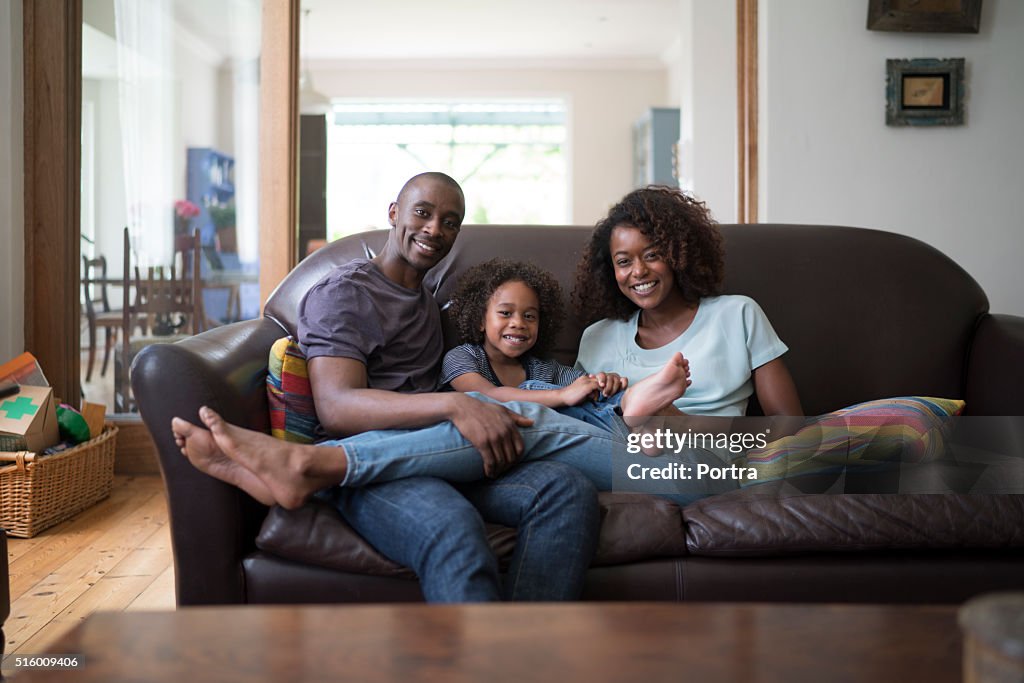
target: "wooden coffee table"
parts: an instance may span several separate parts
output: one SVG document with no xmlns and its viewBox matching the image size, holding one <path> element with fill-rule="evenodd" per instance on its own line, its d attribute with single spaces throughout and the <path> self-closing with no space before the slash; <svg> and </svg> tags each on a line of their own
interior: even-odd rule
<svg viewBox="0 0 1024 683">
<path fill-rule="evenodd" d="M 579 604 L 429 606 L 425 605 L 185 608 L 175 612 L 100 613 L 92 616 L 53 646 L 52 653 L 82 655 L 86 666 L 76 671 L 18 671 L 17 681 L 184 681 L 188 682 L 309 681 L 555 681 L 562 683 L 609 681 L 907 681 L 959 681 L 961 677 L 961 641 L 954 607 L 624 603 L 587 603 Z"/>
</svg>

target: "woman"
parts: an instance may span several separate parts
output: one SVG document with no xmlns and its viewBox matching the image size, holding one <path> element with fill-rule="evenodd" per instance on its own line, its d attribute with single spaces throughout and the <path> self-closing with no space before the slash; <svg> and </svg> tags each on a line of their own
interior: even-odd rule
<svg viewBox="0 0 1024 683">
<path fill-rule="evenodd" d="M 705 204 L 670 187 L 650 187 L 633 191 L 611 209 L 595 229 L 578 266 L 573 298 L 584 318 L 595 322 L 584 331 L 576 366 L 587 372 L 617 372 L 633 384 L 662 367 L 678 351 L 688 360 L 692 383 L 673 404 L 683 415 L 744 416 L 749 398 L 754 393 L 766 416 L 803 414 L 794 382 L 781 357 L 787 350 L 758 304 L 747 296 L 721 294 L 725 260 L 721 235 Z"/>
</svg>

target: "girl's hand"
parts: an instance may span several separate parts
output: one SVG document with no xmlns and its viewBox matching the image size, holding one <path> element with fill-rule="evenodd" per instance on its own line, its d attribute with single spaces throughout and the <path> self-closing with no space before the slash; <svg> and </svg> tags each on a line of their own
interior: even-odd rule
<svg viewBox="0 0 1024 683">
<path fill-rule="evenodd" d="M 601 371 L 600 373 L 588 375 L 595 380 L 602 395 L 608 397 L 625 389 L 628 384 L 628 379 L 612 372 L 606 373 Z"/>
<path fill-rule="evenodd" d="M 599 388 L 596 379 L 591 376 L 583 375 L 569 385 L 557 390 L 566 406 L 573 406 L 578 405 L 589 399 L 596 397 Z"/>
</svg>

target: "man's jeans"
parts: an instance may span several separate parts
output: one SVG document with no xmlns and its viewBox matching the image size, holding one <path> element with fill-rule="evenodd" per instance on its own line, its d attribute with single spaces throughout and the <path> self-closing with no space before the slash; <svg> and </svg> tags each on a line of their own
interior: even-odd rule
<svg viewBox="0 0 1024 683">
<path fill-rule="evenodd" d="M 321 446 L 343 446 L 347 455 L 348 469 L 341 487 L 354 487 L 412 477 L 436 477 L 450 482 L 467 483 L 484 479 L 483 463 L 479 453 L 451 422 L 446 421 L 426 428 L 395 430 L 377 430 L 342 439 L 322 442 Z M 507 408 L 533 420 L 533 426 L 519 428 L 525 444 L 521 462 L 544 461 L 565 463 L 583 472 L 600 492 L 622 487 L 624 473 L 632 463 L 648 468 L 656 463 L 645 455 L 627 453 L 625 432 L 592 425 L 536 403 L 515 401 L 502 403 Z M 728 483 L 702 480 L 673 483 L 667 487 L 622 489 L 656 493 L 684 506 L 698 499 L 736 487 Z M 683 456 L 688 463 L 706 462 L 720 466 L 722 461 L 711 453 L 688 452 Z M 467 394 L 483 401 L 500 402 L 474 392 Z"/>
<path fill-rule="evenodd" d="M 455 485 L 435 478 L 417 477 L 353 488 L 335 487 L 318 495 L 333 504 L 351 526 L 384 555 L 416 571 L 426 600 L 433 602 L 471 602 L 504 600 L 550 601 L 579 599 L 586 571 L 595 552 L 600 523 L 596 490 L 583 474 L 567 465 L 551 462 L 530 462 L 517 466 L 498 479 Z M 517 541 L 504 584 L 500 583 L 498 562 L 487 542 L 484 520 L 517 529 Z"/>
<path fill-rule="evenodd" d="M 420 429 L 379 430 L 319 444 L 345 448 L 348 464 L 346 479 L 328 492 L 338 510 L 361 535 L 384 554 L 416 571 L 429 601 L 497 600 L 497 570 L 485 539 L 477 508 L 486 520 L 518 527 L 520 546 L 527 531 L 533 544 L 510 574 L 514 585 L 507 598 L 547 600 L 576 598 L 597 541 L 596 500 L 584 494 L 582 472 L 598 490 L 612 490 L 614 470 L 624 470 L 629 463 L 651 464 L 647 456 L 626 454 L 624 435 L 580 421 L 533 402 L 506 402 L 505 407 L 533 420 L 533 426 L 520 428 L 525 447 L 520 466 L 493 482 L 485 480 L 481 455 L 449 421 Z M 658 493 L 683 505 L 717 491 L 697 481 L 680 490 L 674 488 Z M 571 494 L 578 500 L 563 506 L 560 499 Z M 477 400 L 499 403 L 483 395 L 472 393 Z M 464 505 L 458 490 L 477 506 Z M 586 535 L 576 539 L 570 530 Z"/>
</svg>

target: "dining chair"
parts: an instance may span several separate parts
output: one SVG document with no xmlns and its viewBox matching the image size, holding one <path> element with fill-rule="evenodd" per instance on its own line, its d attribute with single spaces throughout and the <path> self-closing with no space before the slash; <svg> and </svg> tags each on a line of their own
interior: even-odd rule
<svg viewBox="0 0 1024 683">
<path fill-rule="evenodd" d="M 115 385 L 115 412 L 131 412 L 135 410 L 135 402 L 131 395 L 129 376 L 131 363 L 137 353 L 148 344 L 176 342 L 202 329 L 202 321 L 201 286 L 198 257 L 199 231 L 195 230 L 193 246 L 188 265 L 152 266 L 146 268 L 144 277 L 138 265 L 131 265 L 131 244 L 128 228 L 124 230 L 124 306 L 121 323 L 123 334 L 121 347 L 118 351 Z"/>
<path fill-rule="evenodd" d="M 111 308 L 109 301 L 107 288 L 108 282 L 106 257 L 101 255 L 94 258 L 83 256 L 83 275 L 82 280 L 84 299 L 84 313 L 87 320 L 88 332 L 88 357 L 85 381 L 88 383 L 91 379 L 97 348 L 97 329 L 102 327 L 104 331 L 104 350 L 103 361 L 100 372 L 101 378 L 106 373 L 111 352 L 116 342 L 118 330 L 122 324 L 122 312 Z"/>
</svg>

